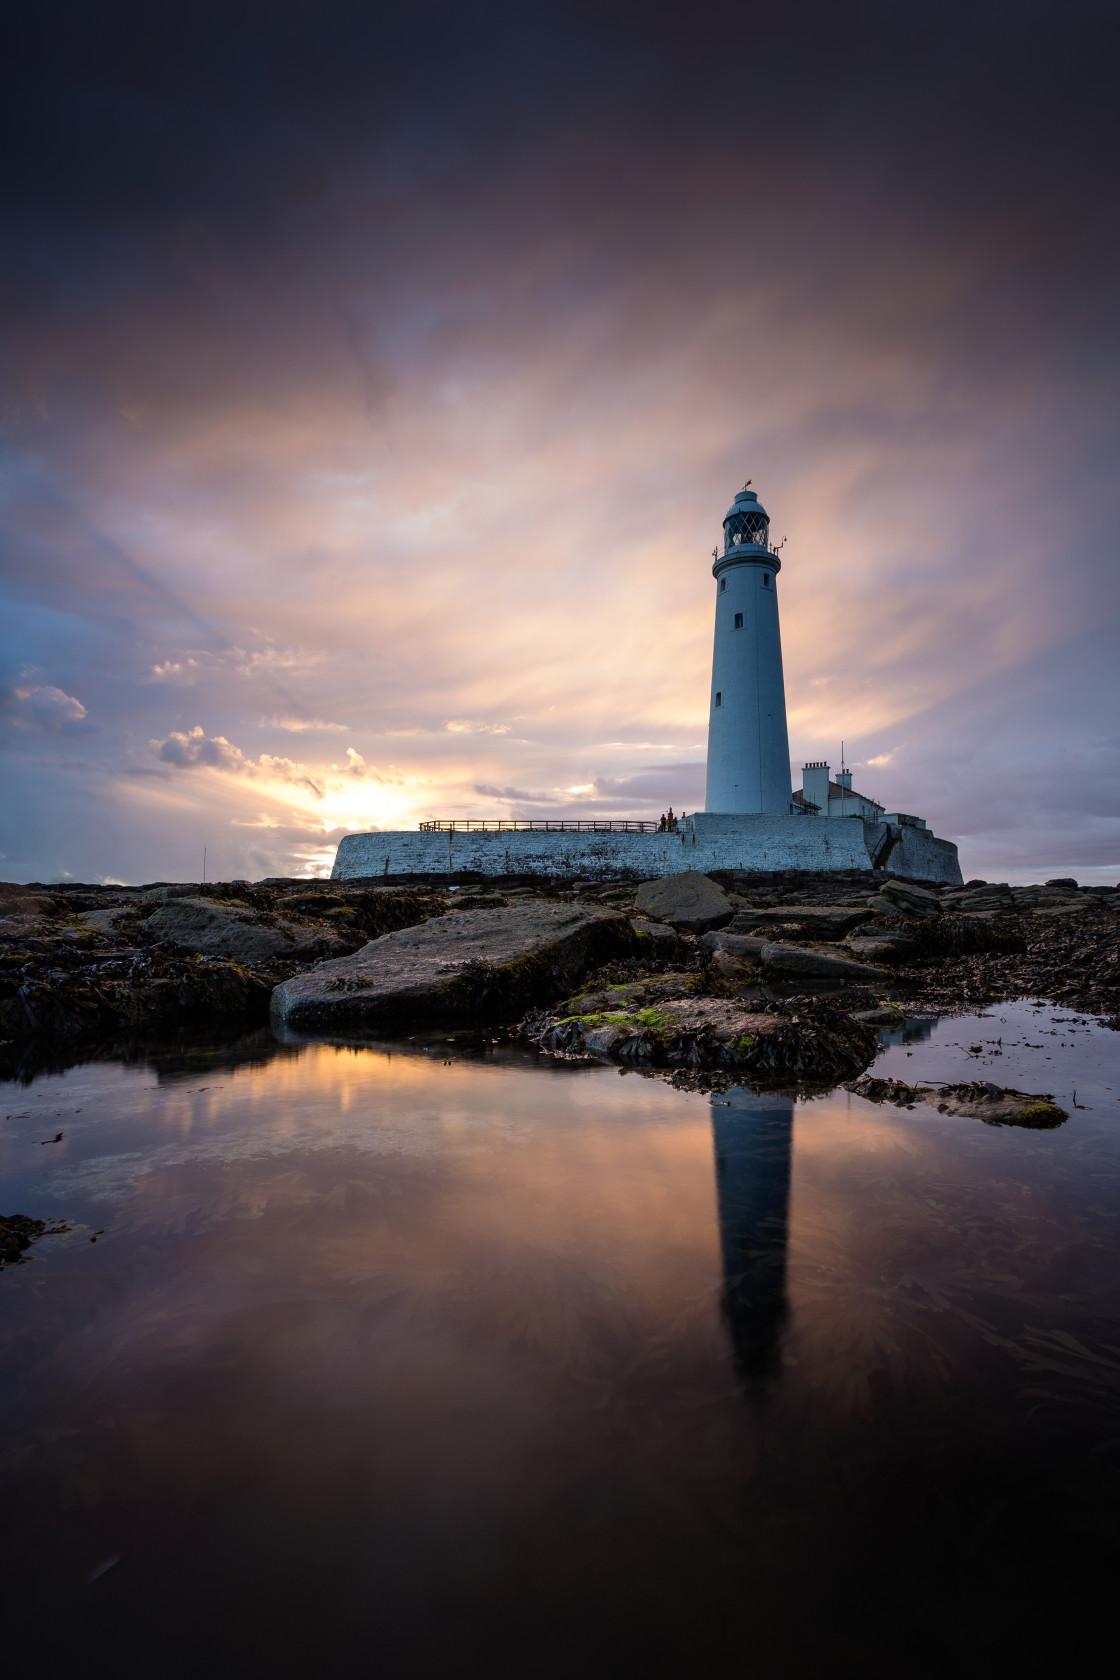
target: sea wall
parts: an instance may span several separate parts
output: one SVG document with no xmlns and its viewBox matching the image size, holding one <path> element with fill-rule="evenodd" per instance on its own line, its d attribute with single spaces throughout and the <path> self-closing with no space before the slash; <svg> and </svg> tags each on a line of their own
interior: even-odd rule
<svg viewBox="0 0 1120 1680">
<path fill-rule="evenodd" d="M 529 876 L 593 880 L 654 878 L 687 870 L 732 869 L 830 871 L 881 868 L 904 878 L 961 885 L 956 846 L 924 830 L 859 820 L 767 815 L 700 815 L 689 820 L 690 828 L 678 833 L 585 833 L 540 830 L 443 832 L 383 831 L 347 835 L 339 844 L 331 879 L 418 875 Z"/>
</svg>

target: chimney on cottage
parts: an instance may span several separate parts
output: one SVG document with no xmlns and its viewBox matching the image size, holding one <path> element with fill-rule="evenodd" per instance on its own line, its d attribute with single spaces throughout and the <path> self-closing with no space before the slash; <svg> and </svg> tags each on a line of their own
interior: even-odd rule
<svg viewBox="0 0 1120 1680">
<path fill-rule="evenodd" d="M 818 814 L 827 817 L 830 774 L 830 766 L 824 761 L 803 765 L 802 795 L 804 800 L 817 807 Z"/>
</svg>

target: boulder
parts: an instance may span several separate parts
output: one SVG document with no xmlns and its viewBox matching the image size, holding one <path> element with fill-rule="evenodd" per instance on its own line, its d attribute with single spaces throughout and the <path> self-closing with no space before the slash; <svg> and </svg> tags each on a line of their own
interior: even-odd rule
<svg viewBox="0 0 1120 1680">
<path fill-rule="evenodd" d="M 734 985 L 739 986 L 749 983 L 757 978 L 754 968 L 745 960 L 732 954 L 728 951 L 720 949 L 715 951 L 712 957 L 709 973 L 714 974 Z"/>
<path fill-rule="evenodd" d="M 675 955 L 679 938 L 673 928 L 662 922 L 656 922 L 643 918 L 631 918 L 631 927 L 635 933 L 653 942 L 651 954 L 658 960 L 667 960 Z"/>
<path fill-rule="evenodd" d="M 788 944 L 771 943 L 764 945 L 761 955 L 762 964 L 771 971 L 796 977 L 804 976 L 851 984 L 881 983 L 886 977 L 882 969 L 810 948 Z"/>
<path fill-rule="evenodd" d="M 701 872 L 689 871 L 683 873 L 645 882 L 640 885 L 635 896 L 635 908 L 645 915 L 667 923 L 676 930 L 699 934 L 725 926 L 733 920 L 734 907 L 722 888 Z"/>
<path fill-rule="evenodd" d="M 878 897 L 869 901 L 869 906 L 878 911 L 883 911 L 885 905 L 892 911 L 901 911 L 917 916 L 931 917 L 939 915 L 942 909 L 942 896 L 934 891 L 906 882 L 890 879 L 882 884 Z"/>
<path fill-rule="evenodd" d="M 844 941 L 845 948 L 859 961 L 892 963 L 914 954 L 918 948 L 915 941 L 902 935 L 871 934 L 863 938 L 859 934 Z"/>
<path fill-rule="evenodd" d="M 756 962 L 760 959 L 763 949 L 770 941 L 764 937 L 755 937 L 736 933 L 730 930 L 709 932 L 701 940 L 701 948 L 714 952 L 724 952 L 737 959 Z"/>
<path fill-rule="evenodd" d="M 731 925 L 731 931 L 736 934 L 749 934 L 752 930 L 791 924 L 802 928 L 806 937 L 823 940 L 839 940 L 862 923 L 871 919 L 874 913 L 872 909 L 848 906 L 816 906 L 789 905 L 755 909 L 739 909 Z"/>
<path fill-rule="evenodd" d="M 127 907 L 115 906 L 84 913 L 78 918 L 84 926 L 96 932 L 111 933 L 118 930 L 121 918 L 128 914 Z"/>
<path fill-rule="evenodd" d="M 589 968 L 613 957 L 633 954 L 637 941 L 628 917 L 612 909 L 536 901 L 503 908 L 450 913 L 376 939 L 348 958 L 323 963 L 275 988 L 272 1000 L 273 1025 L 312 1031 L 359 1029 L 389 1033 L 413 1026 L 511 1018 L 525 1009 L 563 995 Z"/>
<path fill-rule="evenodd" d="M 205 896 L 206 889 L 203 884 L 173 883 L 150 888 L 139 895 L 139 902 L 143 904 L 163 904 L 173 900 Z"/>
</svg>

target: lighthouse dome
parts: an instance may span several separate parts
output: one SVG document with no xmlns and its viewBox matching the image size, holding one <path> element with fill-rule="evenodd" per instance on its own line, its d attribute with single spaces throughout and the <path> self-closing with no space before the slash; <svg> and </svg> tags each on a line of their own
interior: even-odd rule
<svg viewBox="0 0 1120 1680">
<path fill-rule="evenodd" d="M 769 518 L 753 490 L 745 486 L 737 495 L 724 520 L 725 554 L 742 546 L 768 551 Z"/>
</svg>

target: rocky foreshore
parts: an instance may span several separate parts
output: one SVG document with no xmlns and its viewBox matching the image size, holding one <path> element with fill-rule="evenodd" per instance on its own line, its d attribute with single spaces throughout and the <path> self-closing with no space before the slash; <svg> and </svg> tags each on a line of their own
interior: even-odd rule
<svg viewBox="0 0 1120 1680">
<path fill-rule="evenodd" d="M 0 1056 L 10 1072 L 50 1045 L 91 1046 L 128 1034 L 153 1036 L 202 1029 L 246 1031 L 271 1019 L 313 1033 L 397 1032 L 443 1021 L 523 1021 L 528 1036 L 552 1054 L 594 1056 L 672 1070 L 821 1080 L 853 1077 L 874 1055 L 872 1021 L 913 1012 L 964 1010 L 1016 996 L 1032 996 L 1096 1015 L 1120 1028 L 1120 891 L 1055 880 L 1034 888 L 972 882 L 962 889 L 936 889 L 881 875 L 764 875 L 729 870 L 710 877 L 694 872 L 639 884 L 427 883 L 393 888 L 371 882 L 156 883 L 142 888 L 82 885 L 0 886 Z"/>
<path fill-rule="evenodd" d="M 208 884 L 158 883 L 144 888 L 0 884 L 0 1066 L 9 1071 L 48 1047 L 83 1046 L 136 1035 L 158 1036 L 188 1030 L 242 1031 L 266 1023 L 274 988 L 328 958 L 343 956 L 381 935 L 444 912 L 446 899 L 421 888 L 330 887 L 305 880 Z"/>
</svg>

